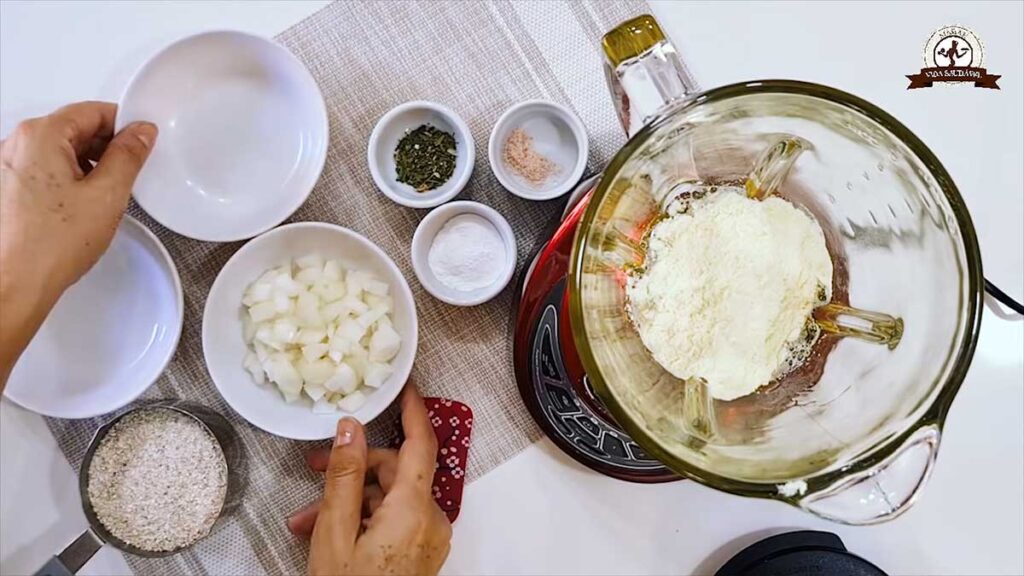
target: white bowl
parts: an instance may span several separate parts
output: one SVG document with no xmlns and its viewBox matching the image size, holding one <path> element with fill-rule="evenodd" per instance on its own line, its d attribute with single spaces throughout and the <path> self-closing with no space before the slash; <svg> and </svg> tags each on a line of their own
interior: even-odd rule
<svg viewBox="0 0 1024 576">
<path fill-rule="evenodd" d="M 475 147 L 471 132 L 464 120 L 448 107 L 428 101 L 411 101 L 398 106 L 388 112 L 377 122 L 370 136 L 367 153 L 368 166 L 376 186 L 388 197 L 401 205 L 414 208 L 432 208 L 454 198 L 465 186 L 470 178 L 475 160 Z M 418 192 L 411 186 L 397 181 L 394 152 L 404 134 L 424 124 L 429 124 L 441 130 L 453 134 L 456 142 L 456 164 L 451 178 L 442 185 L 430 191 Z"/>
<path fill-rule="evenodd" d="M 236 412 L 253 425 L 275 435 L 298 440 L 317 440 L 333 437 L 338 419 L 345 413 L 313 414 L 311 401 L 306 397 L 291 404 L 287 403 L 273 384 L 257 385 L 242 365 L 248 347 L 243 338 L 241 316 L 244 312 L 241 302 L 245 289 L 266 270 L 286 264 L 298 257 L 314 253 L 371 271 L 390 285 L 394 301 L 393 326 L 402 338 L 401 350 L 392 361 L 394 372 L 378 390 L 366 389 L 367 401 L 353 416 L 363 423 L 368 423 L 388 407 L 400 392 L 411 371 L 417 347 L 418 333 L 416 309 L 410 288 L 394 262 L 377 246 L 362 236 L 346 228 L 326 223 L 304 222 L 281 226 L 250 241 L 236 252 L 223 267 L 211 288 L 205 305 L 202 330 L 203 350 L 208 370 L 220 394 Z"/>
<path fill-rule="evenodd" d="M 505 218 L 491 207 L 473 201 L 459 201 L 446 204 L 431 211 L 419 224 L 414 234 L 411 247 L 411 259 L 416 276 L 423 287 L 436 298 L 446 303 L 458 306 L 473 306 L 486 302 L 501 292 L 510 280 L 515 270 L 517 255 L 517 248 L 515 236 L 511 227 Z M 452 218 L 466 213 L 478 215 L 491 223 L 497 230 L 505 245 L 505 259 L 500 277 L 490 286 L 469 291 L 461 291 L 450 287 L 439 280 L 429 266 L 428 254 L 435 237 L 445 224 Z"/>
<path fill-rule="evenodd" d="M 568 108 L 552 102 L 539 100 L 521 102 L 507 110 L 499 119 L 492 130 L 488 145 L 489 161 L 493 172 L 503 187 L 515 195 L 530 200 L 548 200 L 561 196 L 573 188 L 580 180 L 586 168 L 589 149 L 587 134 L 582 121 Z M 506 165 L 503 159 L 504 143 L 515 128 L 521 128 L 532 138 L 534 149 L 557 165 L 559 170 L 539 186 L 535 186 Z"/>
<path fill-rule="evenodd" d="M 181 283 L 174 263 L 161 242 L 142 223 L 125 215 L 108 250 L 85 276 L 66 291 L 20 358 L 10 376 L 5 392 L 7 398 L 27 409 L 48 416 L 62 418 L 84 418 L 98 416 L 121 408 L 140 396 L 163 372 L 176 350 L 182 326 L 184 308 Z"/>
<path fill-rule="evenodd" d="M 315 81 L 300 61 L 286 49 L 268 39 L 234 31 L 214 31 L 186 37 L 159 51 L 136 72 L 121 97 L 116 123 L 118 130 L 134 121 L 146 120 L 159 125 L 158 140 L 134 187 L 134 199 L 158 222 L 181 235 L 205 241 L 234 241 L 249 238 L 270 229 L 291 215 L 306 199 L 323 170 L 328 146 L 328 122 L 323 98 Z"/>
</svg>

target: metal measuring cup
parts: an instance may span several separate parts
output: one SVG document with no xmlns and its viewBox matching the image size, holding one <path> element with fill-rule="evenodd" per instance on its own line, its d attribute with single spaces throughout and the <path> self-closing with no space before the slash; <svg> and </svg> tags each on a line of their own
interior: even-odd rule
<svg viewBox="0 0 1024 576">
<path fill-rule="evenodd" d="M 140 411 L 160 408 L 172 410 L 193 419 L 205 428 L 216 440 L 225 459 L 227 474 L 227 484 L 225 498 L 217 522 L 234 511 L 240 503 L 246 479 L 244 454 L 238 435 L 226 418 L 206 407 L 196 403 L 182 400 L 160 400 L 139 406 L 121 414 L 99 428 L 92 439 L 85 453 L 79 471 L 79 488 L 82 505 L 89 527 L 60 553 L 54 556 L 36 572 L 34 576 L 72 576 L 105 544 L 109 544 L 120 550 L 138 556 L 154 558 L 172 555 L 190 547 L 203 538 L 173 550 L 156 552 L 144 550 L 120 540 L 109 532 L 97 518 L 88 495 L 88 485 L 89 471 L 93 456 L 100 443 L 120 420 L 130 414 Z"/>
</svg>

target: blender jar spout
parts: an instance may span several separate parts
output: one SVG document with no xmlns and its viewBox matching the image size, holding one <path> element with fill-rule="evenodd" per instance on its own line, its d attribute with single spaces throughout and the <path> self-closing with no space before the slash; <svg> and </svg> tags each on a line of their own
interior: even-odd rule
<svg viewBox="0 0 1024 576">
<path fill-rule="evenodd" d="M 603 37 L 602 46 L 605 57 L 605 75 L 613 101 L 624 129 L 630 137 L 671 105 L 701 90 L 671 44 L 652 15 L 642 15 L 621 24 Z"/>
</svg>

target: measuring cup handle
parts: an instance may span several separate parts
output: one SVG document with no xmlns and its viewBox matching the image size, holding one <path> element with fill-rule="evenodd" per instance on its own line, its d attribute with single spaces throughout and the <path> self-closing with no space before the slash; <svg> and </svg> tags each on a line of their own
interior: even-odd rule
<svg viewBox="0 0 1024 576">
<path fill-rule="evenodd" d="M 87 529 L 74 541 L 70 544 L 58 555 L 51 557 L 40 569 L 35 572 L 34 576 L 72 576 L 105 544 L 91 529 Z"/>
<path fill-rule="evenodd" d="M 667 39 L 654 17 L 650 15 L 642 15 L 622 23 L 603 37 L 602 46 L 605 57 L 605 72 L 609 90 L 624 129 L 631 136 L 668 106 L 700 90 L 698 85 L 681 59 L 672 43 Z"/>
</svg>

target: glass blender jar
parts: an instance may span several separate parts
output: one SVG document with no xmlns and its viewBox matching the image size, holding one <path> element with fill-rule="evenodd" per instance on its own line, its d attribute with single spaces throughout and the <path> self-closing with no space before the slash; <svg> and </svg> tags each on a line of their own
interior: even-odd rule
<svg viewBox="0 0 1024 576">
<path fill-rule="evenodd" d="M 864 525 L 894 518 L 910 506 L 929 477 L 941 438 L 943 421 L 968 368 L 977 340 L 984 286 L 979 249 L 970 216 L 953 181 L 931 151 L 902 124 L 872 104 L 835 89 L 809 83 L 773 80 L 741 83 L 701 92 L 652 16 L 642 16 L 624 23 L 604 37 L 606 71 L 612 96 L 630 140 L 608 165 L 577 229 L 569 273 L 569 300 L 573 339 L 596 394 L 615 420 L 648 452 L 681 475 L 725 492 L 783 501 L 833 521 Z M 651 357 L 626 312 L 625 278 L 644 263 L 646 233 L 672 202 L 686 194 L 699 195 L 720 183 L 737 183 L 753 198 L 777 194 L 809 211 L 822 227 L 835 266 L 833 299 L 813 313 L 826 345 L 798 387 L 775 386 L 729 402 L 711 399 L 702 382 L 676 379 Z"/>
</svg>

